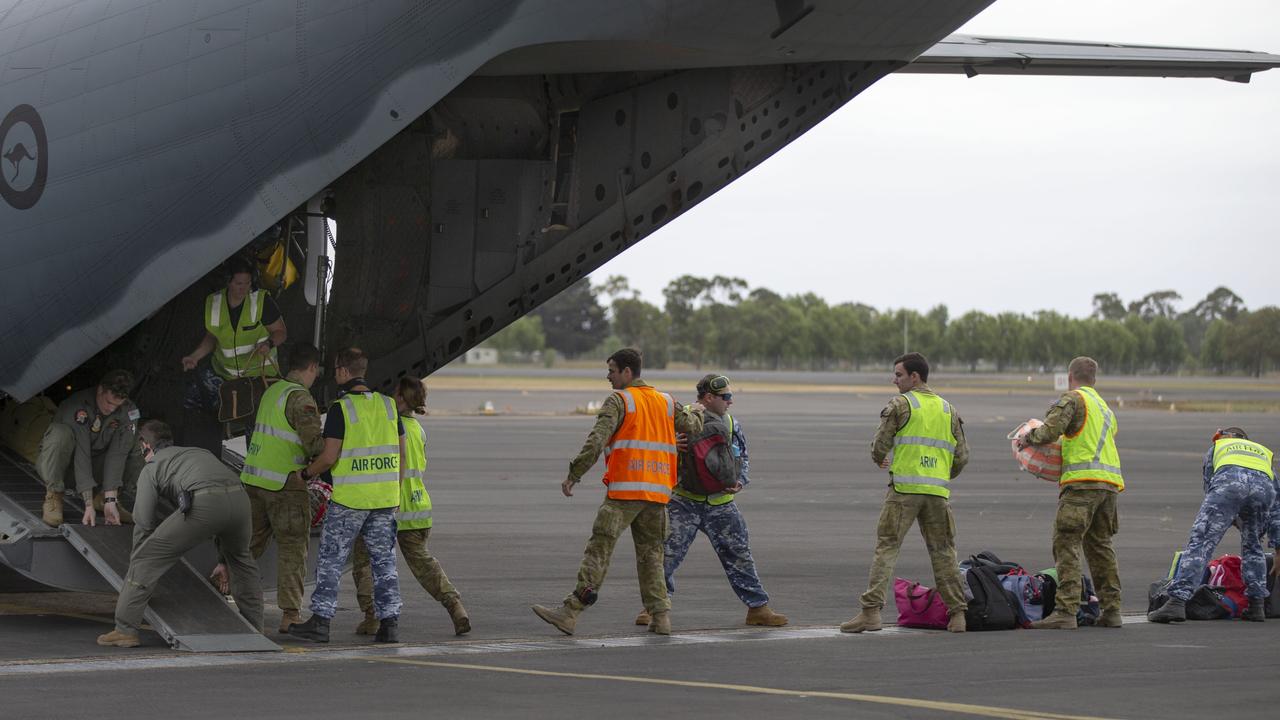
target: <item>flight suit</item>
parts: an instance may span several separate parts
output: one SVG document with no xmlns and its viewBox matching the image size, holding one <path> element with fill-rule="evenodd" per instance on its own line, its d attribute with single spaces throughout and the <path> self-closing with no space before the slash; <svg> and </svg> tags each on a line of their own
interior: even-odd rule
<svg viewBox="0 0 1280 720">
<path fill-rule="evenodd" d="M 91 502 L 97 484 L 101 491 L 123 489 L 132 492 L 143 466 L 142 456 L 136 441 L 135 432 L 140 413 L 134 404 L 126 399 L 111 415 L 103 416 L 97 411 L 96 386 L 72 394 L 60 404 L 42 439 L 36 465 L 38 473 L 50 491 L 63 492 L 70 483 L 86 502 Z"/>
<path fill-rule="evenodd" d="M 186 552 L 211 538 L 216 538 L 221 558 L 230 572 L 230 582 L 237 610 L 255 628 L 261 632 L 263 624 L 263 595 L 258 567 L 250 551 L 251 522 L 249 501 L 238 476 L 213 455 L 202 449 L 171 446 L 155 451 L 140 475 L 134 512 L 134 539 L 129 568 L 119 595 L 115 613 L 117 631 L 136 636 L 143 621 L 145 609 L 157 583 Z M 177 510 L 166 518 L 159 517 L 157 506 L 159 498 L 164 497 L 177 507 L 179 492 L 192 492 L 191 508 L 185 516 Z"/>
</svg>

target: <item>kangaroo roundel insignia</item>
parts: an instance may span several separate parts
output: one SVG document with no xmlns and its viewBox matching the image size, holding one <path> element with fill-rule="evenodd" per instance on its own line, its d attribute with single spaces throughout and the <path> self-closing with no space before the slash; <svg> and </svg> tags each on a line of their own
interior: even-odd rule
<svg viewBox="0 0 1280 720">
<path fill-rule="evenodd" d="M 29 209 L 39 201 L 47 184 L 49 165 L 47 154 L 48 140 L 44 124 L 39 114 L 32 106 L 24 104 L 11 109 L 0 123 L 0 197 L 10 206 L 19 210 Z"/>
</svg>

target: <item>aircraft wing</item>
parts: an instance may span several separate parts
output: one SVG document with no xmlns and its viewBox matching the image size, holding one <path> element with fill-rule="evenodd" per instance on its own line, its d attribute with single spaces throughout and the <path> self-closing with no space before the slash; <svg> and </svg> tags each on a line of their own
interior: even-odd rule
<svg viewBox="0 0 1280 720">
<path fill-rule="evenodd" d="M 1028 75 L 1195 77 L 1209 77 L 1248 83 L 1251 74 L 1280 66 L 1280 55 L 1250 51 L 1021 38 L 1003 38 L 953 34 L 932 47 L 898 72 L 927 73 L 964 73 L 970 77 L 983 74 Z"/>
</svg>

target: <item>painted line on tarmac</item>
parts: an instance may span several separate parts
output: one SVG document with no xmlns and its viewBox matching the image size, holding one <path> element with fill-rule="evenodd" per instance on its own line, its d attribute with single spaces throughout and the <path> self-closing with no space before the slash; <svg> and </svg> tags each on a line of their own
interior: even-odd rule
<svg viewBox="0 0 1280 720">
<path fill-rule="evenodd" d="M 114 626 L 114 618 L 110 615 L 97 615 L 85 613 L 68 612 L 41 608 L 18 604 L 0 603 L 0 616 L 22 617 L 27 616 L 52 616 L 83 620 L 106 624 Z"/>
<path fill-rule="evenodd" d="M 812 690 L 796 690 L 759 686 L 668 679 L 637 676 L 579 673 L 408 659 L 404 658 L 374 658 L 379 662 L 444 669 L 490 672 L 573 679 L 658 685 L 711 690 L 723 690 L 744 693 L 805 698 L 820 698 L 905 707 L 1012 720 L 1103 720 L 1094 716 L 1069 715 L 1027 710 L 901 697 Z"/>
<path fill-rule="evenodd" d="M 788 628 L 692 631 L 664 637 L 648 633 L 623 636 L 587 637 L 567 637 L 539 640 L 459 641 L 421 645 L 340 647 L 331 649 L 323 645 L 289 646 L 281 653 L 174 654 L 168 651 L 156 652 L 140 655 L 138 650 L 122 650 L 111 656 L 80 660 L 0 661 L 0 678 L 7 677 L 107 671 L 122 672 L 133 670 L 170 670 L 219 667 L 371 660 L 387 658 L 454 657 L 525 652 L 544 652 L 660 646 L 818 639 L 850 636 L 831 626 Z M 938 634 L 939 631 L 886 626 L 882 631 L 857 634 L 866 641 L 897 636 Z M 1125 616 L 1125 624 L 1146 622 L 1144 615 Z"/>
</svg>

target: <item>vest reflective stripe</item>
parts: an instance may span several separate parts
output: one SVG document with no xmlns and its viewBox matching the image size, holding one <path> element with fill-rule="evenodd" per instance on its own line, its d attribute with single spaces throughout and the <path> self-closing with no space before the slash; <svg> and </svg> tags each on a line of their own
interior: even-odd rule
<svg viewBox="0 0 1280 720">
<path fill-rule="evenodd" d="M 255 347 L 270 336 L 270 332 L 261 322 L 264 303 L 262 290 L 255 290 L 246 296 L 237 327 L 230 324 L 230 311 L 225 291 L 214 292 L 206 298 L 205 319 L 206 330 L 216 339 L 216 350 L 211 357 L 212 366 L 216 374 L 226 379 L 246 376 L 275 375 L 273 367 L 278 366 L 276 348 L 271 348 L 264 370 L 263 358 L 250 356 Z M 250 330 L 243 329 L 252 326 Z"/>
<path fill-rule="evenodd" d="M 673 490 L 673 494 L 693 501 L 706 503 L 713 506 L 723 505 L 733 501 L 735 497 L 734 494 L 721 492 L 708 495 L 701 495 L 690 492 L 677 485 Z"/>
<path fill-rule="evenodd" d="M 907 494 L 925 494 L 949 497 L 950 476 L 957 441 L 952 432 L 952 409 L 948 402 L 935 395 L 911 391 L 904 394 L 912 409 L 906 425 L 900 429 L 894 439 L 893 459 L 890 468 L 894 490 Z"/>
<path fill-rule="evenodd" d="M 1110 484 L 1123 491 L 1124 486 L 1119 455 L 1114 442 L 1118 424 L 1114 414 L 1094 388 L 1085 386 L 1076 390 L 1082 399 L 1085 409 L 1085 419 L 1079 431 L 1073 436 L 1064 435 L 1062 441 L 1062 473 L 1059 480 L 1060 486 L 1082 482 L 1098 482 Z"/>
<path fill-rule="evenodd" d="M 335 403 L 331 411 L 338 409 L 344 416 L 344 439 L 338 462 L 332 467 L 333 487 L 332 500 L 352 509 L 374 509 L 398 507 L 400 494 L 400 468 L 399 435 L 394 414 L 389 418 L 383 412 L 389 402 L 394 409 L 391 399 L 376 392 L 348 394 Z"/>
<path fill-rule="evenodd" d="M 401 417 L 405 432 L 404 478 L 401 483 L 400 506 L 396 514 L 397 526 L 398 531 L 428 528 L 432 527 L 432 503 L 425 486 L 424 480 L 427 463 L 424 432 L 422 427 L 414 416 Z"/>
<path fill-rule="evenodd" d="M 1263 473 L 1273 480 L 1275 479 L 1272 451 L 1259 443 L 1237 438 L 1222 438 L 1215 442 L 1213 460 L 1213 469 L 1215 473 L 1223 466 L 1237 466 Z"/>
<path fill-rule="evenodd" d="M 284 487 L 289 473 L 302 468 L 307 464 L 306 452 L 296 431 L 291 427 L 285 412 L 289 396 L 296 392 L 306 392 L 302 385 L 287 380 L 279 380 L 272 384 L 265 392 L 260 403 L 241 474 L 242 483 L 272 491 L 279 491 Z"/>
<path fill-rule="evenodd" d="M 603 480 L 607 487 L 607 497 L 619 500 L 642 500 L 666 504 L 676 483 L 676 453 L 674 423 L 674 400 L 668 395 L 646 386 L 627 388 L 617 392 L 623 401 L 625 412 L 622 423 L 606 447 L 606 472 Z"/>
</svg>

